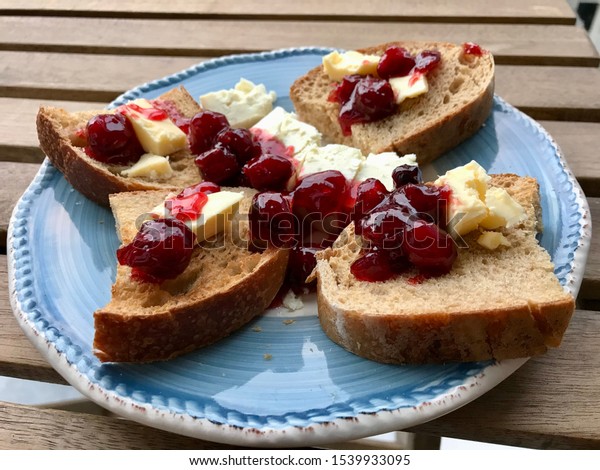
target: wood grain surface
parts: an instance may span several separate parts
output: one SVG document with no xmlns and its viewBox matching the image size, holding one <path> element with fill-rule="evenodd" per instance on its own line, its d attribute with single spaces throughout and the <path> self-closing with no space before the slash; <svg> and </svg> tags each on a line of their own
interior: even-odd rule
<svg viewBox="0 0 600 470">
<path fill-rule="evenodd" d="M 0 449 L 70 450 L 74 449 L 97 450 L 119 449 L 130 450 L 144 449 L 155 450 L 183 450 L 202 449 L 209 450 L 240 449 L 242 448 L 189 438 L 151 428 L 112 416 L 102 416 L 48 409 L 43 409 L 0 402 Z"/>
<path fill-rule="evenodd" d="M 374 18 L 390 21 L 411 21 L 427 19 L 431 21 L 460 22 L 473 21 L 489 23 L 501 22 L 530 23 L 575 24 L 575 15 L 566 2 L 559 0 L 505 0 L 501 2 L 486 0 L 430 0 L 426 2 L 397 2 L 385 0 L 371 0 L 366 9 L 364 2 L 349 2 L 345 0 L 305 0 L 301 2 L 290 2 L 283 0 L 253 0 L 242 2 L 234 0 L 199 0 L 192 2 L 185 0 L 136 0 L 124 2 L 119 0 L 95 0 L 83 2 L 76 0 L 54 0 L 50 2 L 41 2 L 34 0 L 22 0 L 18 2 L 2 0 L 0 4 L 0 14 L 86 16 L 184 18 L 206 17 L 211 18 L 228 17 L 251 18 L 330 18 L 359 21 Z"/>
<path fill-rule="evenodd" d="M 600 449 L 600 415 L 597 411 L 598 395 L 600 384 L 600 317 L 596 311 L 576 311 L 560 348 L 550 351 L 545 355 L 531 359 L 513 375 L 479 399 L 452 413 L 436 420 L 410 429 L 410 431 L 467 439 L 473 439 L 522 447 L 564 449 Z"/>
<path fill-rule="evenodd" d="M 388 42 L 390 38 L 461 43 L 468 40 L 479 43 L 492 52 L 498 64 L 520 64 L 598 66 L 600 58 L 583 29 L 565 26 L 499 24 L 495 25 L 470 24 L 467 40 L 463 24 L 431 23 L 406 23 L 400 33 L 396 23 L 367 22 L 353 23 L 302 21 L 184 20 L 180 21 L 100 18 L 22 17 L 0 17 L 0 48 L 7 50 L 114 54 L 129 55 L 210 56 L 312 45 L 351 49 Z M 181 41 L 181 37 L 195 38 L 189 41 Z M 90 30 L 97 31 L 92 35 L 86 33 Z"/>
<path fill-rule="evenodd" d="M 66 383 L 62 377 L 57 373 L 32 345 L 21 330 L 14 316 L 10 305 L 8 285 L 7 266 L 7 259 L 6 255 L 0 255 L 0 376 L 4 376 L 55 383 Z"/>
</svg>

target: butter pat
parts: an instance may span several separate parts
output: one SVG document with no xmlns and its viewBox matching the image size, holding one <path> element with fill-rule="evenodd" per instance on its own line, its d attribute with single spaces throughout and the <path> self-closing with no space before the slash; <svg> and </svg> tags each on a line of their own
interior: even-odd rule
<svg viewBox="0 0 600 470">
<path fill-rule="evenodd" d="M 306 123 L 299 121 L 294 113 L 290 113 L 277 106 L 274 110 L 258 122 L 253 128 L 264 132 L 269 136 L 273 136 L 279 139 L 287 148 L 291 148 L 294 157 L 300 164 L 304 159 L 304 152 L 312 148 L 321 144 L 322 135 L 316 128 Z"/>
<path fill-rule="evenodd" d="M 485 203 L 485 197 L 488 183 L 490 178 L 482 167 L 474 161 L 472 161 L 466 165 L 450 170 L 444 175 L 437 179 L 434 184 L 439 186 L 446 185 L 453 191 L 448 210 L 448 217 L 451 230 L 458 235 L 463 235 L 477 228 L 480 222 L 488 216 L 488 209 Z"/>
<path fill-rule="evenodd" d="M 131 123 L 143 149 L 148 153 L 161 156 L 169 155 L 187 147 L 187 135 L 173 123 L 168 117 L 164 119 L 160 120 L 149 119 L 142 114 L 126 104 L 122 108 L 125 115 Z M 132 103 L 138 107 L 151 110 L 155 108 L 146 99 L 136 99 Z"/>
<path fill-rule="evenodd" d="M 500 232 L 485 231 L 478 237 L 477 242 L 478 244 L 490 250 L 496 250 L 500 245 L 507 246 L 512 246 L 506 237 Z"/>
<path fill-rule="evenodd" d="M 208 194 L 208 200 L 204 206 L 198 218 L 193 220 L 186 220 L 185 223 L 191 231 L 195 233 L 197 243 L 207 240 L 224 230 L 226 223 L 231 221 L 232 215 L 237 210 L 239 203 L 243 198 L 243 193 L 227 191 L 220 191 L 220 192 Z M 158 217 L 171 217 L 170 211 L 165 206 L 166 201 L 157 206 L 151 211 L 151 215 Z M 170 194 L 167 199 L 174 197 L 176 195 Z"/>
<path fill-rule="evenodd" d="M 157 180 L 170 178 L 173 175 L 173 171 L 170 165 L 167 157 L 147 153 L 142 155 L 138 161 L 131 167 L 120 172 L 121 176 L 130 177 L 142 177 L 153 180 Z"/>
<path fill-rule="evenodd" d="M 429 91 L 428 83 L 424 74 L 411 74 L 403 77 L 390 78 L 389 82 L 394 92 L 396 103 L 399 104 L 408 98 L 414 98 Z"/>
<path fill-rule="evenodd" d="M 520 222 L 524 218 L 525 214 L 523 207 L 518 204 L 508 193 L 505 189 L 493 187 L 488 189 L 486 195 L 485 199 L 489 212 L 488 216 L 480 222 L 481 226 L 488 229 L 493 229 L 503 227 L 510 228 Z"/>
<path fill-rule="evenodd" d="M 364 158 L 360 150 L 355 148 L 336 144 L 330 144 L 323 147 L 314 147 L 307 152 L 299 173 L 299 179 L 309 174 L 330 170 L 337 170 L 341 172 L 347 180 L 352 181 L 356 175 L 363 162 Z"/>
<path fill-rule="evenodd" d="M 210 93 L 200 96 L 200 104 L 206 109 L 224 114 L 232 127 L 241 127 L 248 128 L 254 125 L 262 118 L 272 111 L 274 102 L 276 99 L 276 93 L 272 91 L 268 92 L 263 84 L 256 85 L 251 81 L 241 78 L 234 88 Z"/>
<path fill-rule="evenodd" d="M 463 235 L 479 227 L 489 229 L 510 228 L 525 218 L 525 211 L 510 195 L 504 188 L 488 187 L 491 178 L 478 163 L 472 161 L 467 164 L 449 171 L 433 183 L 439 186 L 446 185 L 450 187 L 452 194 L 448 210 L 448 214 L 450 229 L 453 235 Z M 496 243 L 496 235 L 486 235 L 481 243 L 486 243 L 490 246 Z"/>
<path fill-rule="evenodd" d="M 331 80 L 337 81 L 341 81 L 345 75 L 359 74 L 360 75 L 376 75 L 380 57 L 376 55 L 365 55 L 356 51 L 349 51 L 341 53 L 334 51 L 323 57 L 322 62 L 325 72 Z"/>
<path fill-rule="evenodd" d="M 355 180 L 361 182 L 369 178 L 375 178 L 381 181 L 389 192 L 394 189 L 394 183 L 392 177 L 392 172 L 396 167 L 404 164 L 413 166 L 417 166 L 416 154 L 408 154 L 400 157 L 394 152 L 386 152 L 378 154 L 369 154 L 359 169 L 356 176 Z"/>
</svg>

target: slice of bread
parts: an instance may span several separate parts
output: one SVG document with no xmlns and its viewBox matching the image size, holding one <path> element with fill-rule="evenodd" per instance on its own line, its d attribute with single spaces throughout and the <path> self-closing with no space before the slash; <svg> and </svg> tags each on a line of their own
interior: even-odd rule
<svg viewBox="0 0 600 470">
<path fill-rule="evenodd" d="M 169 359 L 210 344 L 225 337 L 261 313 L 269 306 L 283 282 L 288 256 L 287 250 L 266 250 L 263 254 L 248 252 L 248 224 L 247 217 L 254 189 L 236 189 L 245 195 L 229 227 L 219 236 L 195 249 L 190 264 L 180 276 L 159 285 L 131 281 L 131 268 L 121 265 L 117 266 L 117 277 L 112 289 L 112 300 L 94 313 L 95 327 L 94 352 L 101 361 L 145 362 Z M 148 191 L 111 194 L 110 201 L 117 224 L 117 230 L 124 245 L 135 237 L 140 216 L 148 212 L 166 197 L 167 191 Z"/>
<path fill-rule="evenodd" d="M 327 335 L 335 342 L 359 356 L 385 363 L 435 363 L 523 357 L 544 353 L 548 347 L 558 346 L 574 309 L 574 299 L 560 285 L 554 274 L 549 254 L 537 244 L 536 235 L 540 211 L 538 185 L 535 179 L 505 174 L 493 175 L 491 185 L 505 188 L 526 210 L 528 218 L 518 226 L 502 231 L 512 246 L 490 251 L 477 244 L 478 230 L 464 236 L 469 248 L 459 250 L 459 255 L 450 274 L 416 283 L 408 282 L 416 271 L 382 283 L 360 282 L 350 272 L 350 266 L 361 252 L 361 238 L 354 235 L 354 228 L 351 224 L 338 239 L 332 248 L 318 254 L 318 262 L 314 274 L 318 279 L 318 306 L 320 322 Z"/>
<path fill-rule="evenodd" d="M 65 177 L 74 188 L 91 200 L 108 207 L 110 194 L 119 192 L 166 189 L 173 190 L 185 187 L 200 181 L 200 176 L 190 152 L 186 149 L 169 156 L 170 162 L 174 175 L 165 181 L 156 181 L 139 177 L 124 177 L 118 173 L 128 167 L 101 163 L 89 157 L 83 150 L 81 138 L 77 134 L 80 130 L 85 129 L 87 122 L 94 116 L 107 111 L 101 110 L 72 113 L 60 108 L 41 106 L 37 116 L 37 130 L 41 149 L 48 157 L 52 163 Z M 201 111 L 201 107 L 184 88 L 180 86 L 162 95 L 157 99 L 168 102 L 176 108 L 182 116 L 190 118 Z"/>
<path fill-rule="evenodd" d="M 327 101 L 333 82 L 325 73 L 321 65 L 296 80 L 290 88 L 290 97 L 300 119 L 316 127 L 329 141 L 360 148 L 364 154 L 394 151 L 401 155 L 415 153 L 420 164 L 424 164 L 438 157 L 475 133 L 481 126 L 491 112 L 494 87 L 494 61 L 490 52 L 481 56 L 465 55 L 462 46 L 447 43 L 429 42 L 395 42 L 358 50 L 363 53 L 382 55 L 386 48 L 392 45 L 402 46 L 414 54 L 427 49 L 437 49 L 443 57 L 438 68 L 428 74 L 429 91 L 415 98 L 407 99 L 400 105 L 397 114 L 373 123 L 353 124 L 351 136 L 344 136 L 338 123 L 339 103 Z"/>
</svg>

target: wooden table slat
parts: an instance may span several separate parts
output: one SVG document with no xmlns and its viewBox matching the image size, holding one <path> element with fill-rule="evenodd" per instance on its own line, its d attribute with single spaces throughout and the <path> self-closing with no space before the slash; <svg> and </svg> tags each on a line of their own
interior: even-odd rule
<svg viewBox="0 0 600 470">
<path fill-rule="evenodd" d="M 32 345 L 23 333 L 14 317 L 10 304 L 9 297 L 7 271 L 7 258 L 4 254 L 0 256 L 0 376 L 5 376 L 54 383 L 65 384 L 66 382 L 50 365 Z"/>
<path fill-rule="evenodd" d="M 590 122 L 544 121 L 539 122 L 546 129 L 559 145 L 571 169 L 576 177 L 587 197 L 600 197 L 600 160 L 597 155 L 600 148 L 600 123 Z M 600 220 L 600 212 L 597 211 L 599 218 L 595 220 Z"/>
<path fill-rule="evenodd" d="M 0 96 L 20 98 L 108 102 L 124 91 L 143 82 L 176 72 L 204 60 L 199 57 L 114 56 L 108 55 L 70 54 L 0 51 L 0 63 L 3 68 L 0 77 Z M 600 69 L 584 67 L 532 66 L 499 65 L 496 69 L 496 93 L 511 103 L 536 119 L 585 121 L 600 122 Z M 234 82 L 222 85 L 233 86 Z M 24 77 L 23 70 L 29 71 Z M 102 78 L 97 74 L 102 70 Z"/>
<path fill-rule="evenodd" d="M 2 0 L 0 4 L 0 14 L 129 17 L 175 18 L 284 18 L 288 19 L 305 18 L 313 19 L 326 18 L 361 21 L 372 19 L 392 21 L 406 21 L 425 20 L 450 22 L 463 21 L 530 23 L 575 24 L 575 13 L 564 0 L 504 0 L 500 2 L 493 0 L 430 0 L 426 2 L 397 2 L 386 0 L 372 0 L 366 5 L 364 1 L 332 0 L 325 2 L 318 0 L 304 0 L 300 2 L 253 0 L 242 2 L 234 0 L 199 0 L 192 2 L 185 0 L 137 0 L 124 2 L 119 0 L 96 0 L 83 2 L 75 0 L 55 0 L 51 2 L 41 2 L 34 0 L 22 0 L 18 2 Z"/>
<path fill-rule="evenodd" d="M 583 28 L 569 26 L 527 25 L 490 25 L 480 24 L 468 25 L 440 23 L 433 24 L 407 23 L 400 30 L 396 24 L 367 22 L 353 23 L 303 21 L 282 21 L 278 22 L 227 20 L 181 20 L 176 22 L 167 20 L 43 17 L 0 17 L 0 49 L 44 52 L 95 53 L 125 55 L 212 56 L 234 53 L 260 51 L 278 48 L 318 45 L 351 49 L 388 42 L 394 38 L 461 43 L 467 41 L 477 42 L 493 52 L 497 63 L 507 64 L 599 66 L 600 58 Z M 181 41 L 181 37 L 194 38 L 189 41 Z M 86 34 L 93 30 L 96 34 Z"/>
<path fill-rule="evenodd" d="M 598 392 L 600 385 L 600 315 L 594 311 L 577 310 L 565 335 L 562 346 L 542 356 L 531 359 L 515 373 L 482 397 L 460 409 L 436 420 L 410 429 L 410 431 L 524 447 L 572 449 L 600 449 L 600 415 L 597 411 Z"/>
<path fill-rule="evenodd" d="M 26 163 L 39 163 L 43 160 L 44 156 L 38 146 L 37 134 L 35 124 L 36 116 L 40 105 L 59 107 L 73 112 L 94 109 L 102 109 L 106 103 L 62 101 L 17 99 L 0 97 L 0 114 L 3 118 L 2 126 L 0 126 L 0 161 L 10 161 Z M 10 167 L 10 175 L 17 174 L 19 170 L 19 166 Z"/>
<path fill-rule="evenodd" d="M 600 122 L 600 69 L 575 67 L 500 66 L 496 68 L 496 84 L 495 93 L 527 114 L 539 120 L 556 120 Z"/>
<path fill-rule="evenodd" d="M 108 103 L 125 91 L 144 82 L 177 72 L 206 59 L 201 57 L 156 57 L 45 53 L 0 51 L 0 96 L 52 100 L 94 101 Z M 22 70 L 28 70 L 25 75 Z"/>
<path fill-rule="evenodd" d="M 0 402 L 0 449 L 23 450 L 31 449 L 40 450 L 60 449 L 65 450 L 79 449 L 92 450 L 125 449 L 130 450 L 142 449 L 161 450 L 187 450 L 195 449 L 216 450 L 235 449 L 239 447 L 194 439 L 155 429 L 113 416 L 104 416 L 33 407 Z"/>
</svg>

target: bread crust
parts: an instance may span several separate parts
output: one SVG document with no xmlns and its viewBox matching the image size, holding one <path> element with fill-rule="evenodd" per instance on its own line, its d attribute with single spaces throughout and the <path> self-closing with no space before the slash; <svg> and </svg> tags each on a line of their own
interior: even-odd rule
<svg viewBox="0 0 600 470">
<path fill-rule="evenodd" d="M 68 131 L 60 121 L 60 117 L 68 114 L 65 110 L 49 107 L 40 107 L 36 118 L 38 136 L 40 147 L 52 163 L 75 189 L 89 199 L 104 206 L 109 206 L 109 195 L 117 192 L 164 189 L 176 190 L 179 186 L 143 180 L 138 178 L 128 178 L 119 176 L 109 171 L 108 166 L 94 160 L 85 154 L 82 148 L 75 146 L 72 142 Z M 197 112 L 201 111 L 200 107 L 185 89 L 182 87 L 165 93 L 161 98 L 178 102 L 180 110 L 185 117 L 192 117 Z M 103 111 L 81 113 L 81 127 L 83 128 L 89 118 Z"/>
<path fill-rule="evenodd" d="M 269 306 L 282 284 L 287 264 L 288 254 L 287 250 L 269 250 L 263 254 L 261 264 L 251 273 L 235 284 L 202 300 L 191 303 L 182 300 L 181 305 L 175 306 L 167 310 L 142 316 L 111 311 L 108 306 L 97 310 L 94 314 L 95 334 L 94 343 L 94 353 L 102 362 L 146 362 L 167 360 L 213 343 L 227 336 L 263 312 Z"/>
<path fill-rule="evenodd" d="M 446 311 L 441 307 L 428 308 L 426 295 L 417 311 L 390 308 L 388 313 L 369 306 L 361 309 L 354 308 L 349 293 L 345 293 L 346 303 L 335 299 L 331 292 L 343 289 L 339 284 L 340 269 L 333 266 L 349 252 L 345 247 L 352 245 L 356 239 L 352 225 L 338 239 L 338 253 L 333 250 L 318 256 L 317 267 L 312 276 L 318 278 L 318 312 L 321 326 L 329 338 L 354 354 L 383 363 L 412 364 L 478 361 L 492 359 L 497 360 L 537 355 L 546 352 L 549 347 L 558 347 L 574 311 L 575 301 L 555 280 L 552 286 L 553 293 L 550 299 L 541 301 L 527 295 L 530 300 L 515 301 L 513 305 L 479 308 L 467 305 L 449 307 Z M 492 176 L 493 185 L 507 189 L 525 208 L 528 218 L 519 226 L 524 238 L 535 240 L 539 202 L 538 183 L 533 179 L 506 174 Z M 465 295 L 477 290 L 477 285 L 463 285 Z M 398 284 L 391 287 L 395 292 L 402 287 Z M 393 282 L 404 283 L 403 278 Z"/>
<path fill-rule="evenodd" d="M 482 85 L 478 85 L 477 93 L 469 98 L 459 109 L 438 113 L 426 128 L 405 135 L 395 136 L 390 134 L 386 140 L 376 133 L 380 122 L 352 125 L 352 136 L 343 136 L 338 122 L 339 104 L 327 101 L 332 82 L 325 73 L 322 65 L 315 67 L 306 74 L 296 80 L 290 89 L 290 97 L 300 118 L 318 128 L 326 138 L 337 143 L 358 147 L 365 153 L 380 153 L 386 151 L 394 151 L 400 154 L 415 153 L 420 164 L 428 163 L 473 135 L 483 124 L 489 115 L 493 105 L 494 83 L 494 58 L 489 53 L 478 59 L 482 61 L 481 67 L 490 78 Z M 387 47 L 394 45 L 404 47 L 412 51 L 419 51 L 427 49 L 439 49 L 443 55 L 443 61 L 448 59 L 447 50 L 452 50 L 454 56 L 458 54 L 457 49 L 462 47 L 450 43 L 416 42 L 392 42 L 358 50 L 363 53 L 381 55 Z M 408 109 L 421 106 L 423 96 L 403 102 L 397 114 L 387 119 L 393 127 Z M 430 93 L 435 93 L 433 84 Z M 434 70 L 432 81 L 436 80 Z"/>
<path fill-rule="evenodd" d="M 532 311 L 527 307 L 491 309 L 474 312 L 430 312 L 411 315 L 377 315 L 346 309 L 330 302 L 323 292 L 319 278 L 318 293 L 318 309 L 321 326 L 329 338 L 352 353 L 378 362 L 396 364 L 416 364 L 478 361 L 492 359 L 498 360 L 544 354 L 549 347 L 558 347 L 574 310 L 574 300 L 570 298 L 536 306 Z"/>
</svg>

